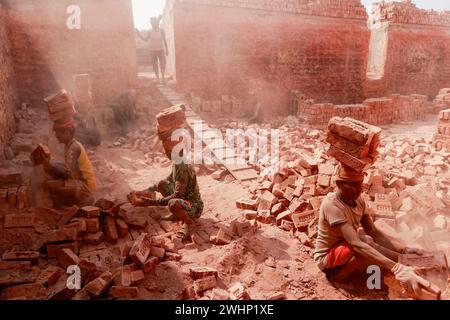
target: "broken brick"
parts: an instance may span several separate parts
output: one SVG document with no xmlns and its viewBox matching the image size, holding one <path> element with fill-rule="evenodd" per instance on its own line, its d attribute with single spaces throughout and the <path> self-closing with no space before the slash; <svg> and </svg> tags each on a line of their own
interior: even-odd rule
<svg viewBox="0 0 450 320">
<path fill-rule="evenodd" d="M 276 217 L 276 221 L 278 225 L 284 220 L 291 220 L 292 212 L 289 210 L 287 210 L 281 213 Z"/>
<path fill-rule="evenodd" d="M 11 300 L 18 299 L 22 298 L 28 300 L 44 300 L 46 297 L 46 289 L 42 284 L 38 283 L 31 284 L 25 284 L 14 286 L 8 287 L 3 289 L 0 298 L 2 300 Z"/>
<path fill-rule="evenodd" d="M 237 200 L 236 201 L 236 207 L 241 209 L 256 210 L 259 204 L 259 200 L 257 199 L 253 200 L 241 198 Z"/>
<path fill-rule="evenodd" d="M 217 284 L 216 276 L 215 275 L 212 275 L 204 277 L 198 279 L 194 281 L 194 290 L 196 294 L 199 294 L 207 290 L 215 288 Z"/>
<path fill-rule="evenodd" d="M 282 203 L 278 203 L 276 204 L 272 207 L 271 214 L 276 217 L 279 214 L 285 210 L 286 210 L 286 208 Z"/>
<path fill-rule="evenodd" d="M 291 221 L 286 220 L 282 220 L 281 223 L 280 227 L 284 230 L 287 231 L 292 231 L 294 228 L 294 223 Z"/>
<path fill-rule="evenodd" d="M 250 300 L 250 297 L 245 288 L 239 281 L 238 283 L 236 283 L 229 288 L 230 295 L 230 299 L 233 300 Z"/>
<path fill-rule="evenodd" d="M 79 257 L 70 249 L 64 248 L 63 249 L 62 248 L 58 257 L 58 265 L 62 267 L 65 271 L 69 266 L 74 265 L 78 265 L 80 261 Z"/>
<path fill-rule="evenodd" d="M 222 227 L 220 227 L 218 232 L 216 236 L 215 243 L 218 245 L 225 245 L 231 243 L 233 240 L 233 235 L 229 231 Z"/>
<path fill-rule="evenodd" d="M 107 271 L 94 280 L 88 283 L 84 288 L 89 294 L 91 297 L 96 298 L 103 294 L 112 282 L 112 276 L 111 272 Z"/>
<path fill-rule="evenodd" d="M 165 256 L 165 260 L 168 261 L 180 261 L 182 259 L 181 255 L 176 253 L 170 252 L 166 252 Z"/>
<path fill-rule="evenodd" d="M 251 210 L 244 210 L 244 217 L 248 220 L 252 220 L 256 219 L 257 215 L 257 211 Z"/>
<path fill-rule="evenodd" d="M 262 223 L 270 223 L 272 222 L 272 218 L 271 211 L 269 210 L 259 210 L 258 213 L 257 220 Z"/>
<path fill-rule="evenodd" d="M 75 253 L 77 253 L 79 249 L 79 245 L 78 242 L 69 242 L 71 243 L 53 244 L 48 244 L 46 245 L 47 257 L 50 258 L 58 258 L 60 253 L 61 253 L 61 250 L 65 248 L 70 249 Z"/>
<path fill-rule="evenodd" d="M 194 280 L 199 280 L 197 279 L 204 278 L 210 276 L 212 276 L 217 277 L 218 273 L 217 270 L 209 267 L 191 267 L 189 270 L 190 277 Z"/>
<path fill-rule="evenodd" d="M 314 220 L 316 217 L 316 211 L 312 210 L 311 210 L 300 213 L 297 213 L 292 215 L 292 220 L 296 229 L 304 228 L 308 226 L 310 222 Z"/>
<path fill-rule="evenodd" d="M 133 262 L 140 265 L 144 265 L 150 253 L 151 247 L 151 239 L 148 234 L 141 234 L 135 241 L 133 246 L 130 251 L 129 255 Z"/>
</svg>

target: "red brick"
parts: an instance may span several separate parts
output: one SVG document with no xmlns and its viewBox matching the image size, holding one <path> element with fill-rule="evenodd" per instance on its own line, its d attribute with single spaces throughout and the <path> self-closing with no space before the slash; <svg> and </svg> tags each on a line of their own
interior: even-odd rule
<svg viewBox="0 0 450 320">
<path fill-rule="evenodd" d="M 88 244 L 97 245 L 103 242 L 104 240 L 104 236 L 103 232 L 95 232 L 97 233 L 92 233 L 88 234 L 83 237 L 83 243 Z"/>
<path fill-rule="evenodd" d="M 121 218 L 116 218 L 115 221 L 116 226 L 118 234 L 119 237 L 122 238 L 126 237 L 128 235 L 129 231 L 128 226 L 125 221 Z"/>
<path fill-rule="evenodd" d="M 281 223 L 280 227 L 284 230 L 286 231 L 290 231 L 294 229 L 294 225 L 292 221 L 282 220 Z"/>
<path fill-rule="evenodd" d="M 231 232 L 227 230 L 223 227 L 220 227 L 218 232 L 216 236 L 216 244 L 221 245 L 225 245 L 231 243 L 233 240 L 233 236 Z"/>
<path fill-rule="evenodd" d="M 259 222 L 264 223 L 270 223 L 272 222 L 272 218 L 271 211 L 269 210 L 260 210 L 259 212 L 258 210 L 258 214 L 257 218 Z"/>
<path fill-rule="evenodd" d="M 285 210 L 286 210 L 286 208 L 282 203 L 278 203 L 276 204 L 272 207 L 271 214 L 276 217 L 279 214 Z"/>
<path fill-rule="evenodd" d="M 64 272 L 61 268 L 54 266 L 49 266 L 44 270 L 40 273 L 36 281 L 38 283 L 42 284 L 47 287 L 49 287 L 56 283 L 63 273 Z"/>
<path fill-rule="evenodd" d="M 108 216 L 107 215 L 104 219 L 103 223 L 104 225 L 104 230 L 107 242 L 113 242 L 117 241 L 119 237 L 118 234 L 114 217 Z"/>
<path fill-rule="evenodd" d="M 74 265 L 78 265 L 80 261 L 79 257 L 70 249 L 64 248 L 65 249 L 61 249 L 58 259 L 58 265 L 64 269 L 65 271 L 69 266 Z"/>
<path fill-rule="evenodd" d="M 291 218 L 292 212 L 289 210 L 287 210 L 279 214 L 276 218 L 276 220 L 277 224 L 281 224 L 282 220 L 291 220 Z"/>
<path fill-rule="evenodd" d="M 33 214 L 9 214 L 5 216 L 4 228 L 17 228 L 34 227 L 35 225 L 35 215 Z"/>
<path fill-rule="evenodd" d="M 250 300 L 250 297 L 245 288 L 239 281 L 238 283 L 236 283 L 229 288 L 230 296 L 230 300 Z"/>
<path fill-rule="evenodd" d="M 251 220 L 256 219 L 257 215 L 257 211 L 251 210 L 244 210 L 244 216 L 247 220 Z"/>
<path fill-rule="evenodd" d="M 316 218 L 316 211 L 312 210 L 308 211 L 306 211 L 301 213 L 293 214 L 292 216 L 292 220 L 296 229 L 304 228 L 308 226 L 308 224 Z"/>
<path fill-rule="evenodd" d="M 359 172 L 362 172 L 366 170 L 373 164 L 374 160 L 373 158 L 369 157 L 362 159 L 358 159 L 338 149 L 331 145 L 327 152 L 328 155 L 335 158 L 337 160 Z"/>
<path fill-rule="evenodd" d="M 135 285 L 140 283 L 145 279 L 145 275 L 143 271 L 141 270 L 131 271 L 131 285 Z"/>
<path fill-rule="evenodd" d="M 370 125 L 366 123 L 361 122 L 351 118 L 345 118 L 335 117 L 329 120 L 328 126 L 328 130 L 334 133 L 339 136 L 344 138 L 356 144 L 361 145 L 366 145 L 370 143 L 374 135 L 378 135 L 381 133 L 381 129 Z"/>
<path fill-rule="evenodd" d="M 154 269 L 160 260 L 158 257 L 150 257 L 144 264 L 143 268 L 141 269 L 146 273 L 147 273 Z"/>
<path fill-rule="evenodd" d="M 71 243 L 55 244 L 48 244 L 46 245 L 47 251 L 47 257 L 50 258 L 58 258 L 60 253 L 62 249 L 66 248 L 71 250 L 75 253 L 78 253 L 79 247 L 79 246 L 78 242 L 69 242 Z"/>
<path fill-rule="evenodd" d="M 359 159 L 369 156 L 370 145 L 359 145 L 350 141 L 331 132 L 328 132 L 326 141 L 335 147 Z M 334 173 L 332 171 L 330 175 Z"/>
<path fill-rule="evenodd" d="M 289 209 L 291 212 L 296 213 L 304 211 L 308 207 L 308 203 L 307 201 L 303 201 L 298 199 L 296 199 L 290 204 Z"/>
<path fill-rule="evenodd" d="M 132 248 L 131 249 L 129 254 L 131 258 L 136 264 L 140 265 L 144 265 L 150 253 L 151 247 L 151 239 L 148 234 L 141 234 L 136 240 Z"/>
<path fill-rule="evenodd" d="M 80 208 L 80 214 L 89 219 L 94 218 L 99 218 L 100 214 L 100 209 L 97 207 L 91 206 L 88 206 Z"/>
<path fill-rule="evenodd" d="M 190 277 L 194 280 L 196 280 L 210 276 L 218 277 L 218 273 L 217 270 L 209 267 L 191 267 L 189 270 Z"/>
<path fill-rule="evenodd" d="M 236 207 L 241 209 L 256 210 L 259 204 L 259 200 L 253 200 L 241 198 L 237 200 L 236 201 Z"/>
<path fill-rule="evenodd" d="M 99 218 L 90 218 L 86 220 L 87 230 L 90 233 L 95 233 L 100 231 L 100 223 Z"/>
<path fill-rule="evenodd" d="M 160 247 L 152 246 L 150 251 L 150 255 L 157 257 L 161 260 L 162 260 L 165 254 L 165 249 Z"/>
<path fill-rule="evenodd" d="M 29 261 L 0 261 L 0 270 L 30 270 L 31 268 L 31 262 Z"/>
<path fill-rule="evenodd" d="M 39 259 L 40 255 L 39 252 L 31 251 L 13 251 L 9 252 L 5 252 L 2 256 L 2 260 L 7 261 L 31 261 L 32 264 L 36 263 Z"/>
<path fill-rule="evenodd" d="M 112 281 L 112 276 L 111 272 L 107 271 L 106 272 L 100 275 L 99 277 L 92 281 L 87 284 L 84 288 L 89 294 L 91 297 L 96 298 L 102 295 L 110 285 Z"/>
</svg>

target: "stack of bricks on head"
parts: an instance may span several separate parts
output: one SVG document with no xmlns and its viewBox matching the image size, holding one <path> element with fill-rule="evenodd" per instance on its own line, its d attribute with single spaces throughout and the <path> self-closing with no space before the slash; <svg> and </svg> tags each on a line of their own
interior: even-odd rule
<svg viewBox="0 0 450 320">
<path fill-rule="evenodd" d="M 175 145 L 179 143 L 179 139 L 178 141 L 173 140 L 173 134 L 179 129 L 184 129 L 186 126 L 185 105 L 177 105 L 166 109 L 159 113 L 156 117 L 156 128 L 159 138 L 162 142 L 166 150 L 171 150 Z"/>
<path fill-rule="evenodd" d="M 73 98 L 71 94 L 65 90 L 61 90 L 54 95 L 48 97 L 44 99 L 47 105 L 49 114 L 50 120 L 56 123 L 63 123 L 64 121 L 72 119 L 73 115 L 77 112 L 75 110 L 75 106 Z"/>
</svg>

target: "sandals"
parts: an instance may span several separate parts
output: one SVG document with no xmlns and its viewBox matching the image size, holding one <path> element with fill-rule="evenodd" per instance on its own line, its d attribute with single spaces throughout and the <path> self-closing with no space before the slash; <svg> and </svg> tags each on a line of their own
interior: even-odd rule
<svg viewBox="0 0 450 320">
<path fill-rule="evenodd" d="M 176 233 L 176 237 L 182 240 L 186 240 L 190 235 L 189 226 L 187 223 L 184 223 L 181 229 Z"/>
</svg>

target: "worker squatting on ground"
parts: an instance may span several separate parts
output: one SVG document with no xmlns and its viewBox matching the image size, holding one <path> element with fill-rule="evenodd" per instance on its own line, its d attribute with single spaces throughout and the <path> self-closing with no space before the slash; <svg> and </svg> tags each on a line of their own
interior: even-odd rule
<svg viewBox="0 0 450 320">
<path fill-rule="evenodd" d="M 182 163 L 173 163 L 171 174 L 164 180 L 160 181 L 157 185 L 153 185 L 146 190 L 142 191 L 132 192 L 128 197 L 132 205 L 144 207 L 147 206 L 167 206 L 172 214 L 162 220 L 180 220 L 184 222 L 181 230 L 179 231 L 178 236 L 184 240 L 190 235 L 190 229 L 194 224 L 196 219 L 200 217 L 203 211 L 203 202 L 200 193 L 196 175 L 194 168 L 191 164 Z M 157 191 L 163 195 L 163 198 L 156 200 L 146 197 L 149 193 Z M 164 142 L 163 144 L 167 157 L 172 160 L 172 147 Z"/>
<path fill-rule="evenodd" d="M 64 154 L 65 160 L 64 164 L 50 162 L 50 158 L 46 157 L 43 162 L 45 172 L 51 176 L 54 180 L 47 181 L 46 185 L 53 199 L 56 206 L 70 206 L 75 204 L 81 206 L 91 205 L 94 201 L 92 194 L 96 187 L 96 182 L 93 167 L 82 144 L 74 139 L 75 125 L 72 120 L 67 120 L 62 123 L 55 123 L 54 129 L 57 140 L 65 145 L 65 150 Z"/>
<path fill-rule="evenodd" d="M 371 265 L 378 265 L 383 273 L 391 271 L 406 290 L 418 297 L 421 289 L 419 285 L 426 287 L 429 283 L 419 275 L 415 269 L 398 263 L 399 254 L 410 253 L 423 254 L 422 250 L 406 247 L 387 238 L 374 224 L 366 208 L 364 200 L 360 197 L 365 173 L 360 173 L 344 165 L 340 165 L 336 178 L 337 190 L 333 193 L 329 194 L 322 204 L 320 210 L 318 233 L 314 255 L 314 259 L 330 281 L 338 286 L 348 280 L 349 276 L 357 272 L 367 275 L 367 267 Z M 358 231 L 361 226 L 366 234 Z"/>
<path fill-rule="evenodd" d="M 121 128 L 121 133 L 124 137 L 128 134 L 129 128 L 129 124 L 131 121 L 135 121 L 137 117 L 136 112 L 136 98 L 137 92 L 133 89 L 124 92 L 114 99 L 110 106 L 114 113 L 116 122 Z"/>
<path fill-rule="evenodd" d="M 146 37 L 142 37 L 139 31 L 136 28 L 136 32 L 139 38 L 145 42 L 149 41 L 149 47 L 151 58 L 153 70 L 155 73 L 157 80 L 160 81 L 159 74 L 159 69 L 161 69 L 161 76 L 162 74 L 161 82 L 166 83 L 165 77 L 166 63 L 166 57 L 168 54 L 168 48 L 165 33 L 159 26 L 162 16 L 158 17 L 152 17 L 150 21 L 151 23 L 152 29 Z M 158 60 L 159 62 L 159 68 L 158 65 Z"/>
</svg>

